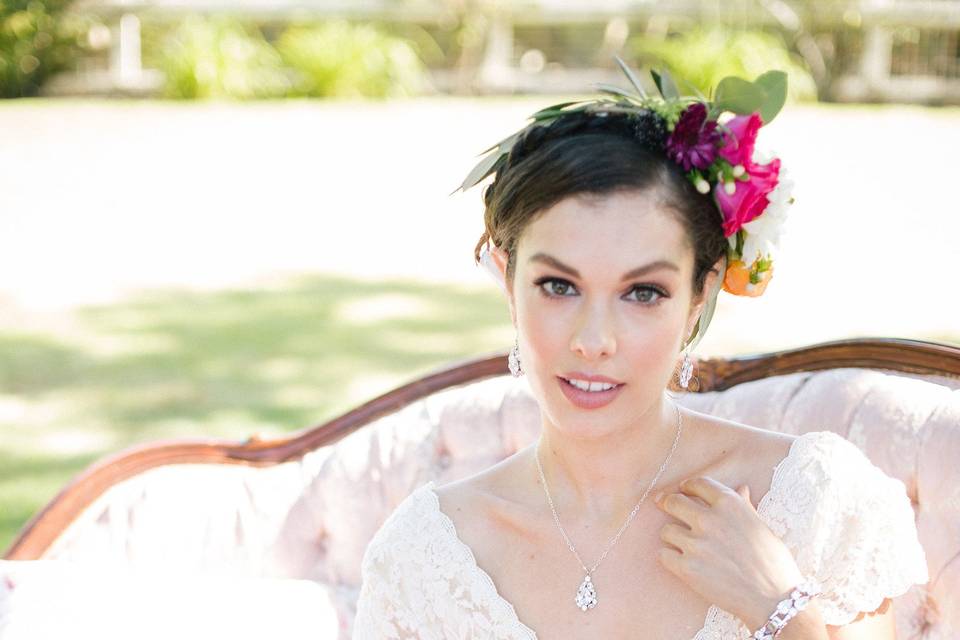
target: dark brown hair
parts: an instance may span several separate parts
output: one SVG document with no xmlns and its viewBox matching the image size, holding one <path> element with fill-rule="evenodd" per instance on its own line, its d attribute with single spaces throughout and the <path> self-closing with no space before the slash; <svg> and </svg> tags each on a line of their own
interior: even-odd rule
<svg viewBox="0 0 960 640">
<path fill-rule="evenodd" d="M 564 115 L 546 125 L 537 125 L 525 130 L 495 173 L 495 178 L 484 190 L 485 230 L 474 250 L 475 261 L 479 262 L 482 247 L 490 241 L 509 253 L 506 275 L 507 282 L 512 282 L 516 266 L 516 246 L 523 231 L 538 215 L 565 198 L 576 195 L 607 195 L 622 191 L 641 191 L 658 197 L 660 203 L 675 214 L 685 230 L 688 244 L 695 252 L 692 287 L 694 298 L 702 294 L 707 274 L 726 251 L 728 244 L 723 234 L 721 215 L 710 195 L 700 194 L 685 176 L 683 169 L 666 157 L 662 145 L 664 130 L 662 120 L 649 113 L 637 115 L 620 113 L 594 114 L 578 112 Z"/>
</svg>

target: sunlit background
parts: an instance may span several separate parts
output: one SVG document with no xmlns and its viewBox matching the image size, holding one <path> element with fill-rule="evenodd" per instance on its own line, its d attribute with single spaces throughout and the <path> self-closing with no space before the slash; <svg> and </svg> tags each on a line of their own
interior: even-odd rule
<svg viewBox="0 0 960 640">
<path fill-rule="evenodd" d="M 960 344 L 958 289 L 960 102 L 960 2 L 747 0 L 485 2 L 480 0 L 77 0 L 0 2 L 0 95 L 0 200 L 0 549 L 72 477 L 96 459 L 133 444 L 173 437 L 277 435 L 319 424 L 380 393 L 450 363 L 510 348 L 514 337 L 505 300 L 471 256 L 482 226 L 481 187 L 451 196 L 482 151 L 527 123 L 527 116 L 550 103 L 592 95 L 592 83 L 626 84 L 613 55 L 637 69 L 660 65 L 704 92 L 726 74 L 751 78 L 772 67 L 789 72 L 790 102 L 760 137 L 760 147 L 778 154 L 796 184 L 795 203 L 772 283 L 760 299 L 720 295 L 715 319 L 696 353 L 703 356 L 756 353 L 857 336 L 903 337 Z"/>
</svg>

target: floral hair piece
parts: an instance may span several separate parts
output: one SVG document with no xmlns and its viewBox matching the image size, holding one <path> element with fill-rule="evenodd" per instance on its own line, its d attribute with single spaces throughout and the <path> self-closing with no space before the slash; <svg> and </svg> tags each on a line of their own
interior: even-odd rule
<svg viewBox="0 0 960 640">
<path fill-rule="evenodd" d="M 701 339 L 712 316 L 720 288 L 735 295 L 756 297 L 762 294 L 773 274 L 773 260 L 783 229 L 787 205 L 792 204 L 792 181 L 787 179 L 778 158 L 765 158 L 754 148 L 759 127 L 771 122 L 785 103 L 788 77 L 781 71 L 769 71 L 750 81 L 731 76 L 720 81 L 710 100 L 694 89 L 696 96 L 681 96 L 669 73 L 650 70 L 659 95 L 649 96 L 630 69 L 619 57 L 615 57 L 636 93 L 603 83 L 595 85 L 604 95 L 595 99 L 560 103 L 544 108 L 530 116 L 533 122 L 481 153 L 486 155 L 471 171 L 458 189 L 464 191 L 503 167 L 513 146 L 529 128 L 545 125 L 569 113 L 586 112 L 602 117 L 612 112 L 633 115 L 635 136 L 644 146 L 664 154 L 684 170 L 688 179 L 701 194 L 712 194 L 728 244 L 726 267 L 708 297 L 693 333 L 683 347 L 695 346 Z"/>
</svg>

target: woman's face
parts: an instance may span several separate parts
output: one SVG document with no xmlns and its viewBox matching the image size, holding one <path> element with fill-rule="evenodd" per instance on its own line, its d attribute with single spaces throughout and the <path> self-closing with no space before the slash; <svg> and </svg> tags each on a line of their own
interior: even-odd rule
<svg viewBox="0 0 960 640">
<path fill-rule="evenodd" d="M 518 242 L 515 274 L 510 290 L 511 315 L 518 331 L 521 365 L 547 419 L 573 437 L 597 437 L 629 426 L 661 397 L 680 358 L 680 348 L 696 322 L 703 302 L 692 299 L 691 283 L 694 257 L 682 227 L 670 212 L 664 211 L 650 193 L 633 191 L 609 195 L 567 198 L 548 209 L 527 226 Z M 586 408 L 569 395 L 572 391 L 563 379 L 576 373 L 606 376 L 622 384 L 609 403 L 597 408 Z M 505 253 L 497 248 L 495 258 L 502 271 L 505 267 Z M 715 277 L 709 274 L 706 292 Z"/>
</svg>

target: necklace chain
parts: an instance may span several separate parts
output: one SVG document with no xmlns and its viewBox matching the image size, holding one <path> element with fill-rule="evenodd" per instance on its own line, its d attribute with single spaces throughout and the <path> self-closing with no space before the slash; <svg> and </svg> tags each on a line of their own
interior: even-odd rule
<svg viewBox="0 0 960 640">
<path fill-rule="evenodd" d="M 548 501 L 552 511 L 554 519 L 569 548 L 574 554 L 588 576 L 598 567 L 609 551 L 616 543 L 622 534 L 632 521 L 638 511 L 640 506 L 661 475 L 677 447 L 682 429 L 682 422 L 680 409 L 677 404 L 673 403 L 677 410 L 678 422 L 677 434 L 671 449 L 658 471 L 627 519 L 614 538 L 610 541 L 598 560 L 590 569 L 586 567 L 560 523 L 558 515 L 553 503 L 542 468 L 539 457 L 539 443 L 535 451 L 535 456 L 538 469 Z"/>
</svg>

